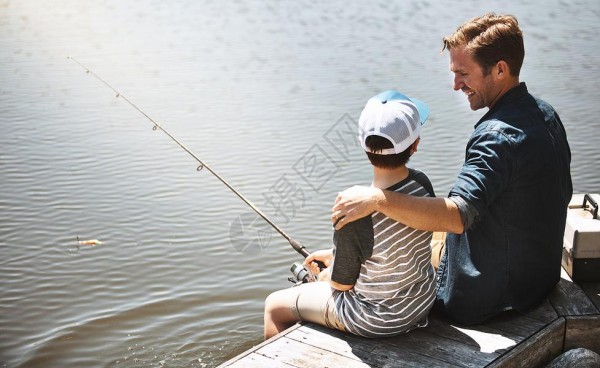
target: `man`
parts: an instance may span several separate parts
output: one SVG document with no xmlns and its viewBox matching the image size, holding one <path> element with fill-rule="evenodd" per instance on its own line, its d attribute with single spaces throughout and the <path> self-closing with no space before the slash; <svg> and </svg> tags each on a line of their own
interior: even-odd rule
<svg viewBox="0 0 600 368">
<path fill-rule="evenodd" d="M 530 95 L 525 84 L 518 81 L 524 55 L 523 35 L 514 16 L 489 14 L 467 21 L 451 35 L 443 39 L 444 48 L 449 50 L 451 71 L 454 75 L 454 90 L 464 92 L 472 110 L 489 109 L 476 125 L 466 148 L 465 162 L 457 179 L 447 198 L 431 198 L 413 197 L 374 188 L 353 187 L 341 193 L 336 199 L 332 216 L 337 229 L 375 210 L 416 229 L 447 232 L 444 252 L 438 270 L 438 288 L 435 305 L 457 321 L 466 324 L 479 323 L 506 310 L 526 310 L 542 301 L 559 280 L 562 244 L 567 206 L 572 194 L 570 171 L 570 150 L 562 122 L 552 106 Z"/>
</svg>

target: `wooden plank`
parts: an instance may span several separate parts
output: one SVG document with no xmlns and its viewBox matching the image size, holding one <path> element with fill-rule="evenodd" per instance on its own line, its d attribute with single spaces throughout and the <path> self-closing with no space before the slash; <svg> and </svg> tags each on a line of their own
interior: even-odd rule
<svg viewBox="0 0 600 368">
<path fill-rule="evenodd" d="M 546 316 L 545 321 L 541 321 L 537 318 L 531 318 L 529 314 L 523 314 L 516 312 L 507 312 L 488 321 L 486 323 L 472 326 L 462 326 L 442 317 L 432 315 L 430 319 L 430 324 L 424 331 L 468 344 L 483 351 L 489 351 L 490 348 L 496 346 L 494 350 L 500 352 L 509 347 L 519 343 L 544 327 L 557 318 L 556 314 L 552 308 L 548 305 L 552 313 Z"/>
<path fill-rule="evenodd" d="M 532 318 L 544 323 L 544 324 L 548 324 L 558 318 L 558 314 L 548 299 L 547 297 L 543 302 L 529 310 L 525 311 L 525 313 L 528 318 Z"/>
<path fill-rule="evenodd" d="M 295 325 L 270 338 L 238 355 L 220 364 L 217 368 L 221 368 L 234 366 L 234 363 L 237 364 L 238 361 L 243 361 L 249 356 L 264 346 L 268 345 L 289 333 L 294 330 L 301 327 L 301 324 L 295 324 Z M 243 366 L 243 364 L 240 365 L 235 365 L 236 367 Z"/>
<path fill-rule="evenodd" d="M 596 353 L 600 354 L 600 315 L 596 316 L 579 316 L 567 317 L 566 322 L 566 329 L 564 350 L 566 351 L 573 348 L 586 348 L 596 352 Z"/>
<path fill-rule="evenodd" d="M 493 354 L 492 359 L 508 348 L 515 345 L 523 340 L 525 336 L 515 336 L 507 337 L 504 332 L 494 329 L 489 328 L 484 325 L 470 326 L 466 327 L 462 326 L 449 324 L 436 320 L 432 320 L 430 324 L 427 328 L 420 330 L 425 333 L 442 338 L 448 339 L 462 344 L 469 347 L 474 352 Z"/>
<path fill-rule="evenodd" d="M 359 360 L 367 364 L 371 367 L 391 367 L 401 365 L 405 366 L 432 367 L 446 367 L 450 366 L 448 363 L 435 357 L 426 356 L 421 354 L 417 351 L 412 351 L 385 344 L 386 339 L 369 339 L 363 338 L 350 334 L 327 329 L 324 327 L 312 324 L 308 325 L 287 335 L 287 337 L 329 350 L 334 351 L 338 354 L 351 358 Z"/>
<path fill-rule="evenodd" d="M 400 353 L 407 351 L 412 351 L 430 357 L 442 360 L 449 365 L 464 367 L 481 367 L 494 360 L 500 354 L 494 353 L 484 353 L 472 345 L 449 339 L 439 335 L 435 335 L 419 329 L 403 335 L 379 340 L 383 344 L 395 349 Z"/>
<path fill-rule="evenodd" d="M 316 367 L 322 367 L 326 366 L 333 367 L 358 368 L 370 368 L 369 364 L 365 363 L 359 359 L 354 359 L 341 355 L 334 351 L 317 347 L 285 336 L 278 339 L 256 351 L 257 354 L 261 354 L 271 358 L 278 363 L 281 362 L 292 366 L 301 368 Z"/>
<path fill-rule="evenodd" d="M 578 285 L 562 278 L 554 290 L 550 294 L 548 298 L 554 308 L 559 316 L 567 316 L 590 315 L 599 314 L 599 311 L 583 291 Z"/>
<path fill-rule="evenodd" d="M 565 318 L 561 317 L 539 332 L 507 352 L 490 364 L 489 367 L 497 368 L 518 367 L 535 367 L 542 366 L 548 363 L 555 357 L 561 353 L 563 349 L 565 328 L 566 324 Z"/>
<path fill-rule="evenodd" d="M 231 368 L 263 368 L 267 367 L 280 368 L 296 368 L 296 367 L 280 361 L 277 361 L 273 359 L 257 353 L 253 352 L 250 354 L 244 355 L 243 359 L 239 359 L 229 363 L 226 367 Z M 222 365 L 218 367 L 223 367 L 226 365 Z"/>
<path fill-rule="evenodd" d="M 596 282 L 594 283 L 590 282 L 588 283 L 581 283 L 580 285 L 584 292 L 600 312 L 600 282 Z"/>
<path fill-rule="evenodd" d="M 517 312 L 511 313 L 513 312 L 498 316 L 488 321 L 484 324 L 475 326 L 475 329 L 483 332 L 498 333 L 507 338 L 509 338 L 520 342 L 534 334 L 555 320 L 557 316 L 545 322 L 529 317 L 529 315 L 524 315 Z"/>
</svg>

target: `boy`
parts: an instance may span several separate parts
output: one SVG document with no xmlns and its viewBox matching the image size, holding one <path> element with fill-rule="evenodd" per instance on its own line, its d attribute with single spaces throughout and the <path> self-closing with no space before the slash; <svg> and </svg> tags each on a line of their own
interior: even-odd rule
<svg viewBox="0 0 600 368">
<path fill-rule="evenodd" d="M 430 263 L 431 255 L 430 244 L 432 233 L 410 228 L 387 217 L 380 213 L 376 212 L 347 225 L 333 234 L 334 249 L 315 252 L 305 259 L 305 265 L 318 272 L 315 261 L 322 261 L 328 268 L 319 273 L 319 281 L 277 291 L 268 296 L 265 303 L 264 328 L 265 338 L 269 338 L 299 321 L 308 321 L 362 336 L 376 338 L 396 335 L 426 325 L 426 317 L 435 299 L 435 285 L 434 272 Z M 405 167 L 409 157 L 418 149 L 420 128 L 428 117 L 429 109 L 425 104 L 395 91 L 385 91 L 370 99 L 361 114 L 359 121 L 359 140 L 373 166 L 374 173 L 372 186 L 417 196 L 435 196 L 430 181 L 422 172 Z"/>
</svg>

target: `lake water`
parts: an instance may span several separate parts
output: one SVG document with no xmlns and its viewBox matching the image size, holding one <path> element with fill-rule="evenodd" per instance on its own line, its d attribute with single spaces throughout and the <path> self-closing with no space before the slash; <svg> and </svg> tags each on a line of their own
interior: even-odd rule
<svg viewBox="0 0 600 368">
<path fill-rule="evenodd" d="M 328 247 L 331 241 L 330 209 L 337 192 L 353 184 L 369 184 L 371 170 L 354 137 L 354 125 L 368 97 L 391 87 L 430 103 L 431 116 L 423 130 L 421 144 L 410 165 L 428 173 L 439 196 L 447 194 L 460 167 L 472 126 L 485 111 L 471 112 L 463 93 L 453 91 L 447 52 L 440 54 L 441 38 L 469 18 L 491 11 L 516 14 L 524 31 L 527 51 L 522 77 L 532 93 L 555 105 L 565 125 L 573 152 L 572 169 L 575 192 L 600 192 L 599 100 L 600 44 L 600 3 L 596 0 L 566 1 L 445 1 L 421 0 L 361 2 L 329 1 L 162 1 L 0 0 L 0 367 L 212 367 L 261 342 L 263 300 L 271 291 L 288 286 L 289 266 L 302 257 L 207 170 L 196 171 L 197 162 L 113 92 L 66 57 L 73 56 L 111 84 L 176 137 L 287 232 L 313 250 Z M 78 246 L 77 239 L 99 239 L 103 244 Z"/>
</svg>

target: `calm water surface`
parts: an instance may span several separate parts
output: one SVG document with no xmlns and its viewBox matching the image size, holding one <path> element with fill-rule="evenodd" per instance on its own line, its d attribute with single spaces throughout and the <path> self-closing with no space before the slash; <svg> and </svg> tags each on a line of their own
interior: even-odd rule
<svg viewBox="0 0 600 368">
<path fill-rule="evenodd" d="M 371 171 L 353 136 L 355 122 L 368 97 L 392 87 L 429 102 L 432 112 L 411 165 L 428 173 L 439 196 L 448 192 L 461 164 L 467 137 L 483 111 L 470 112 L 465 96 L 452 90 L 447 53 L 440 55 L 441 37 L 453 31 L 462 21 L 490 10 L 517 14 L 525 32 L 527 53 L 522 75 L 532 92 L 555 105 L 565 124 L 573 151 L 572 173 L 576 192 L 600 192 L 599 147 L 600 4 L 597 0 L 508 2 L 446 1 L 311 2 L 237 1 L 158 1 L 0 0 L 0 365 L 10 367 L 147 367 L 212 367 L 261 342 L 263 300 L 271 291 L 291 285 L 286 280 L 291 263 L 300 259 L 283 238 L 258 219 L 207 170 L 197 171 L 195 161 L 125 102 L 67 58 L 71 54 L 117 88 L 185 144 L 296 239 L 314 250 L 330 245 L 329 212 L 337 191 L 353 184 L 369 184 Z M 102 240 L 102 245 L 78 247 L 77 238 Z"/>
</svg>

